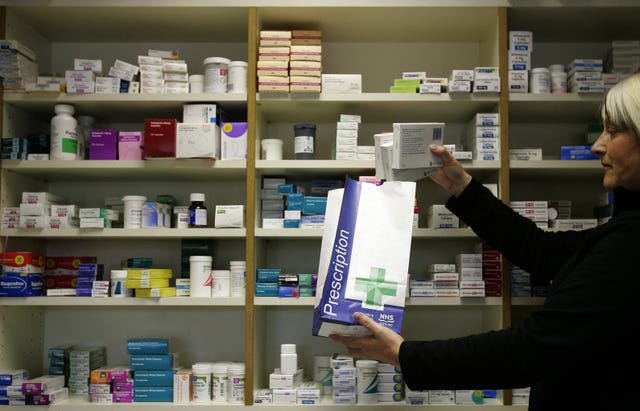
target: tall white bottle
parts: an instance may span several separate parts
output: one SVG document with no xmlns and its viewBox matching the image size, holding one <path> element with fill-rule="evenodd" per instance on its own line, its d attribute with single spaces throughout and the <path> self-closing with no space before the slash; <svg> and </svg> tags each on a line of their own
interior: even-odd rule
<svg viewBox="0 0 640 411">
<path fill-rule="evenodd" d="M 298 369 L 298 362 L 296 350 L 296 344 L 281 344 L 280 367 L 281 374 L 290 375 L 295 375 Z"/>
<path fill-rule="evenodd" d="M 58 104 L 53 108 L 56 114 L 51 121 L 51 132 L 50 155 L 50 160 L 75 160 L 78 156 L 78 141 L 79 129 L 77 121 L 73 116 L 74 112 L 74 107 L 67 104 Z"/>
</svg>

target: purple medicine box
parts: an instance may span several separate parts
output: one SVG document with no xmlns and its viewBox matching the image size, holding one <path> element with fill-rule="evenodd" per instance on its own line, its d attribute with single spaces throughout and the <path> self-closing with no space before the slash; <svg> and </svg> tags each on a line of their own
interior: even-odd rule
<svg viewBox="0 0 640 411">
<path fill-rule="evenodd" d="M 115 130 L 100 130 L 92 129 L 90 132 L 90 160 L 117 160 L 117 138 L 118 132 Z"/>
</svg>

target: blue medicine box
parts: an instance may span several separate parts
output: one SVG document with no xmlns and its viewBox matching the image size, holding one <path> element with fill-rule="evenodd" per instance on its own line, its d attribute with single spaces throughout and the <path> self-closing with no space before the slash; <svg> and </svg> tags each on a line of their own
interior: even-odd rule
<svg viewBox="0 0 640 411">
<path fill-rule="evenodd" d="M 134 338 L 127 340 L 127 354 L 131 355 L 140 354 L 168 354 L 168 340 L 160 338 Z"/>
<path fill-rule="evenodd" d="M 591 152 L 591 145 L 586 145 L 582 146 L 561 146 L 561 160 L 596 160 L 600 157 Z"/>
<path fill-rule="evenodd" d="M 295 193 L 291 193 L 293 194 L 288 194 L 286 198 L 286 209 L 289 210 L 302 210 L 303 208 L 304 196 L 303 194 Z"/>
<path fill-rule="evenodd" d="M 141 370 L 171 370 L 173 367 L 173 356 L 170 354 L 143 354 L 139 355 L 130 355 L 130 369 L 134 371 Z"/>
<path fill-rule="evenodd" d="M 259 283 L 278 283 L 278 278 L 282 273 L 282 269 L 278 268 L 258 268 L 256 276 L 256 281 Z"/>
<path fill-rule="evenodd" d="M 6 273 L 0 276 L 0 297 L 17 297 L 42 296 L 45 294 L 44 281 L 42 274 L 36 273 L 25 274 L 19 273 Z"/>
<path fill-rule="evenodd" d="M 176 370 L 138 370 L 134 372 L 134 387 L 173 387 L 173 378 Z"/>
<path fill-rule="evenodd" d="M 303 202 L 303 206 L 302 210 L 303 214 L 310 215 L 325 214 L 326 211 L 327 197 L 304 196 Z"/>
<path fill-rule="evenodd" d="M 255 297 L 278 297 L 279 289 L 278 283 L 255 283 Z"/>
<path fill-rule="evenodd" d="M 161 387 L 139 387 L 134 384 L 133 402 L 173 402 L 173 386 Z"/>
</svg>

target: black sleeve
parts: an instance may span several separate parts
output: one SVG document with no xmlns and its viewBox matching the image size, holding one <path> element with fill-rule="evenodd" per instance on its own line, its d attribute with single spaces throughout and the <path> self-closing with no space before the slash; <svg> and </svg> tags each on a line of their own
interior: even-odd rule
<svg viewBox="0 0 640 411">
<path fill-rule="evenodd" d="M 454 213 L 463 221 L 482 239 L 498 250 L 512 263 L 529 272 L 538 279 L 544 282 L 551 280 L 560 269 L 570 255 L 583 244 L 587 231 L 546 232 L 536 226 L 534 222 L 520 215 L 493 195 L 489 190 L 474 178 L 459 197 L 450 197 L 445 206 Z"/>
<path fill-rule="evenodd" d="M 543 306 L 516 327 L 447 340 L 403 342 L 400 349 L 401 368 L 408 387 L 415 390 L 430 389 L 468 389 L 501 388 L 530 386 L 544 376 L 562 370 L 574 370 L 595 365 L 589 362 L 608 361 L 621 349 L 624 355 L 630 354 L 620 344 L 630 347 L 637 340 L 632 336 L 639 328 L 635 314 L 636 291 L 640 281 L 634 268 L 637 264 L 634 248 L 640 227 L 619 229 L 573 256 L 567 264 L 571 268 L 547 298 Z"/>
</svg>

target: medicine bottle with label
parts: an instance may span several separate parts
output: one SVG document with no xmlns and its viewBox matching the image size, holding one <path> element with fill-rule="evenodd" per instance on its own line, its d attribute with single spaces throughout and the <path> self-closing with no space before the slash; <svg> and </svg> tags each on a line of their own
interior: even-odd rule
<svg viewBox="0 0 640 411">
<path fill-rule="evenodd" d="M 299 123 L 294 125 L 294 151 L 296 159 L 315 159 L 315 145 L 316 125 L 312 123 Z"/>
<path fill-rule="evenodd" d="M 189 207 L 189 228 L 207 228 L 207 210 L 204 203 L 205 199 L 205 193 L 190 193 L 190 199 L 191 203 Z"/>
<path fill-rule="evenodd" d="M 57 104 L 54 108 L 56 115 L 51 119 L 51 125 L 50 160 L 76 160 L 78 157 L 78 136 L 80 132 L 77 121 L 73 116 L 74 112 L 74 106 L 66 104 Z"/>
</svg>

